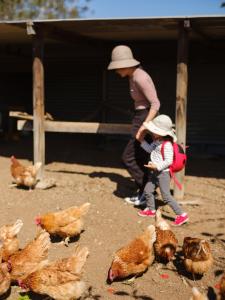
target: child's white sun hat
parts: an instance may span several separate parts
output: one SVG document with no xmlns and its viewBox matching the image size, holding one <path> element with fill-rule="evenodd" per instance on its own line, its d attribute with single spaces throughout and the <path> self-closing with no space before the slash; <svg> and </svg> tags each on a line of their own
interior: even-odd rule
<svg viewBox="0 0 225 300">
<path fill-rule="evenodd" d="M 153 119 L 152 121 L 146 122 L 143 123 L 144 127 L 151 132 L 158 135 L 163 136 L 170 136 L 172 137 L 174 142 L 178 141 L 177 140 L 177 137 L 176 137 L 172 122 L 169 116 L 165 115 L 162 114 Z"/>
</svg>

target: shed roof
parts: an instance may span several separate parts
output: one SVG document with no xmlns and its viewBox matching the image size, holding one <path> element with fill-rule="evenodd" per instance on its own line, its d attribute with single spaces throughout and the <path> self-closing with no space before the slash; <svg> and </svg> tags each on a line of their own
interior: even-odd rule
<svg viewBox="0 0 225 300">
<path fill-rule="evenodd" d="M 49 36 L 50 40 L 58 35 L 67 35 L 67 37 L 82 39 L 87 38 L 105 41 L 129 41 L 166 40 L 173 40 L 177 39 L 178 29 L 179 22 L 183 20 L 190 20 L 191 39 L 200 39 L 204 38 L 210 40 L 225 39 L 225 15 L 213 15 L 211 16 L 194 16 L 172 17 L 161 17 L 112 19 L 74 19 L 52 20 L 33 20 L 32 22 L 36 25 L 42 25 L 46 31 L 48 31 L 55 34 Z M 28 21 L 24 20 L 25 21 L 0 21 L 0 43 L 9 43 L 13 42 L 24 43 L 29 42 L 30 40 L 26 32 L 26 25 Z"/>
</svg>

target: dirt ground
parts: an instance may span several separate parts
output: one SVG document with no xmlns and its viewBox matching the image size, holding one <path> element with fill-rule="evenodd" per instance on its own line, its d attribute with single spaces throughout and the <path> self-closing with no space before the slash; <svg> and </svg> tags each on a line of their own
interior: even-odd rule
<svg viewBox="0 0 225 300">
<path fill-rule="evenodd" d="M 85 219 L 85 230 L 77 241 L 72 243 L 67 247 L 53 243 L 50 252 L 50 259 L 65 257 L 71 253 L 76 243 L 88 246 L 90 255 L 84 268 L 83 278 L 87 286 L 87 290 L 82 299 L 129 299 L 156 300 L 177 299 L 188 300 L 191 293 L 191 286 L 196 286 L 207 294 L 210 299 L 216 299 L 218 283 L 225 266 L 225 232 L 224 228 L 225 212 L 225 158 L 211 157 L 193 157 L 188 159 L 187 174 L 185 181 L 185 197 L 183 206 L 190 216 L 190 223 L 174 229 L 181 247 L 184 236 L 201 237 L 210 240 L 213 255 L 215 259 L 213 268 L 200 279 L 195 282 L 184 270 L 179 257 L 173 262 L 165 266 L 156 262 L 150 267 L 146 273 L 135 279 L 133 283 L 123 282 L 115 282 L 109 287 L 106 283 L 107 274 L 114 252 L 138 235 L 150 224 L 154 224 L 154 220 L 137 216 L 138 210 L 123 201 L 123 197 L 132 194 L 134 190 L 134 184 L 126 171 L 120 163 L 120 156 L 125 143 L 123 139 L 109 138 L 105 139 L 100 137 L 71 135 L 46 135 L 46 160 L 45 175 L 56 180 L 57 186 L 47 190 L 35 190 L 31 192 L 27 190 L 8 187 L 12 181 L 9 169 L 10 165 L 9 157 L 13 154 L 27 165 L 32 159 L 32 137 L 24 137 L 17 141 L 5 142 L 1 141 L 0 150 L 0 189 L 1 193 L 0 202 L 0 225 L 13 222 L 18 218 L 23 219 L 24 225 L 19 236 L 22 248 L 35 235 L 36 229 L 34 222 L 34 217 L 42 213 L 66 208 L 73 205 L 79 205 L 87 201 L 91 203 L 91 208 Z M 19 299 L 19 290 L 18 286 L 14 286 L 4 299 L 15 300 Z M 171 222 L 174 215 L 168 206 L 163 206 L 163 215 Z M 33 294 L 29 296 L 32 300 L 47 298 Z M 188 202 L 197 201 L 196 205 L 184 204 Z"/>
</svg>

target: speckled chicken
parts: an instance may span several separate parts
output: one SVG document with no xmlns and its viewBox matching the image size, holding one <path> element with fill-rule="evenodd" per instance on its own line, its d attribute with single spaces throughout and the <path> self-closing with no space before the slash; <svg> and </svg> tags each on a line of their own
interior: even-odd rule
<svg viewBox="0 0 225 300">
<path fill-rule="evenodd" d="M 4 294 L 9 290 L 11 282 L 11 278 L 8 270 L 7 263 L 2 263 L 3 244 L 1 241 L 0 244 L 0 296 Z"/>
<path fill-rule="evenodd" d="M 47 263 L 48 250 L 49 250 L 51 244 L 50 239 L 49 233 L 43 230 L 43 231 L 39 232 L 34 240 L 28 243 L 23 249 L 18 251 L 11 256 L 8 260 L 8 265 L 10 272 L 11 278 L 13 281 L 22 279 L 26 277 L 31 273 Z"/>
<path fill-rule="evenodd" d="M 154 244 L 155 252 L 157 258 L 165 262 L 172 260 L 176 251 L 177 245 L 178 245 L 178 241 L 175 236 L 175 235 L 171 230 L 169 225 L 162 217 L 161 211 L 159 208 L 156 212 L 156 240 Z"/>
<path fill-rule="evenodd" d="M 211 267 L 213 263 L 213 259 L 209 243 L 206 240 L 198 238 L 186 237 L 184 239 L 183 245 L 184 263 L 186 270 L 194 275 L 194 274 L 198 274 L 202 275 L 208 271 Z"/>
<path fill-rule="evenodd" d="M 68 244 L 69 237 L 73 237 L 79 235 L 83 229 L 84 225 L 83 219 L 82 217 L 88 212 L 90 205 L 90 203 L 85 203 L 79 207 L 75 206 L 69 208 L 65 210 L 54 212 L 52 212 L 36 217 L 35 222 L 36 220 L 36 224 L 40 226 L 52 235 L 57 235 L 63 238 L 65 238 L 65 244 Z"/>
<path fill-rule="evenodd" d="M 116 279 L 120 279 L 125 278 L 131 275 L 138 275 L 143 273 L 153 263 L 154 259 L 154 253 L 153 244 L 156 239 L 155 226 L 151 225 L 150 224 L 143 234 L 136 238 L 127 245 L 117 251 L 114 256 L 111 266 L 108 273 L 108 282 L 112 282 Z"/>
<path fill-rule="evenodd" d="M 224 273 L 220 281 L 220 292 L 221 300 L 225 300 L 225 273 Z"/>
<path fill-rule="evenodd" d="M 85 289 L 85 283 L 81 279 L 81 272 L 86 260 L 89 253 L 87 247 L 80 248 L 78 245 L 71 257 L 58 260 L 58 261 L 51 263 L 44 267 L 36 271 L 31 274 L 25 279 L 18 282 L 20 287 L 24 290 L 29 290 L 39 294 L 44 294 L 49 296 L 57 300 L 71 300 L 80 298 Z"/>
<path fill-rule="evenodd" d="M 11 156 L 11 166 L 10 168 L 12 177 L 14 178 L 16 185 L 20 186 L 24 186 L 29 187 L 29 189 L 33 188 L 35 185 L 37 181 L 37 174 L 42 164 L 41 162 L 38 162 L 33 165 L 25 166 L 18 161 L 15 157 L 16 156 Z"/>
<path fill-rule="evenodd" d="M 192 295 L 190 299 L 191 300 L 208 300 L 208 298 L 204 295 L 195 287 L 193 287 L 192 290 Z"/>
<path fill-rule="evenodd" d="M 6 225 L 2 226 L 0 229 L 0 240 L 1 240 L 3 244 L 2 249 L 2 259 L 3 261 L 7 261 L 9 257 L 10 256 L 14 253 L 19 250 L 19 241 L 17 237 L 17 235 L 21 229 L 23 225 L 23 224 L 22 220 L 18 219 L 14 224 Z"/>
</svg>

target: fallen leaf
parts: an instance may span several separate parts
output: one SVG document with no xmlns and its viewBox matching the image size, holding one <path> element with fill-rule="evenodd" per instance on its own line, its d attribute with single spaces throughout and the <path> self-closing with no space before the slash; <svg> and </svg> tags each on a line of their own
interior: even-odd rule
<svg viewBox="0 0 225 300">
<path fill-rule="evenodd" d="M 169 275 L 167 274 L 160 274 L 160 277 L 163 279 L 168 279 L 169 277 Z"/>
<path fill-rule="evenodd" d="M 106 290 L 110 293 L 113 294 L 117 291 L 113 288 L 111 287 L 110 287 Z"/>
<path fill-rule="evenodd" d="M 220 283 L 216 283 L 218 284 L 214 284 L 216 285 L 214 286 L 216 289 L 220 289 Z"/>
</svg>

